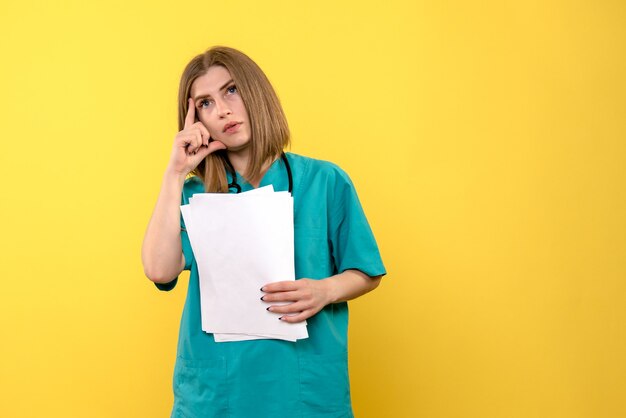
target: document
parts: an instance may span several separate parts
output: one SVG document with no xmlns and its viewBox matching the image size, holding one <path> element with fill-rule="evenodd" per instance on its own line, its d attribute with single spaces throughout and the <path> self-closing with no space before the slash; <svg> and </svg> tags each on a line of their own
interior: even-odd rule
<svg viewBox="0 0 626 418">
<path fill-rule="evenodd" d="M 280 314 L 271 313 L 265 309 L 272 304 L 259 300 L 265 294 L 259 290 L 264 284 L 280 281 L 295 280 L 294 251 L 293 198 L 288 192 L 274 192 L 271 185 L 240 194 L 206 193 L 192 195 L 188 205 L 181 206 L 181 211 L 186 227 L 198 269 L 200 284 L 202 330 L 213 334 L 216 342 L 262 339 L 279 339 L 294 341 L 308 337 L 306 322 L 291 324 L 279 320 Z"/>
</svg>

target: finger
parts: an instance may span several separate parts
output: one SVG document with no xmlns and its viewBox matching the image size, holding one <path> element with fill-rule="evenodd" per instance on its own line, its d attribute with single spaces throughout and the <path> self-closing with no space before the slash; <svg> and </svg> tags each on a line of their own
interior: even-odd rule
<svg viewBox="0 0 626 418">
<path fill-rule="evenodd" d="M 194 154 L 190 156 L 190 159 L 194 165 L 195 166 L 197 166 L 200 162 L 202 160 L 207 157 L 210 153 L 210 151 L 208 147 L 202 146 L 196 150 Z"/>
<path fill-rule="evenodd" d="M 308 303 L 298 302 L 288 304 L 284 305 L 273 305 L 265 309 L 269 311 L 269 312 L 281 314 L 288 314 L 299 313 L 307 309 L 311 308 Z"/>
<path fill-rule="evenodd" d="M 184 128 L 188 128 L 192 126 L 194 124 L 195 120 L 195 107 L 191 98 L 189 98 L 188 100 L 188 104 L 187 115 L 186 113 Z"/>
<path fill-rule="evenodd" d="M 261 297 L 261 300 L 265 302 L 294 302 L 299 300 L 303 297 L 299 292 L 295 291 L 289 291 L 287 292 L 282 292 L 267 294 Z"/>
<path fill-rule="evenodd" d="M 179 135 L 179 143 L 178 141 L 179 147 L 180 147 L 184 149 L 185 153 L 189 154 L 193 148 L 194 139 L 192 135 L 186 133 L 183 135 Z"/>
<path fill-rule="evenodd" d="M 284 315 L 278 318 L 282 321 L 289 323 L 296 323 L 301 322 L 309 318 L 314 315 L 315 312 L 311 310 L 306 310 L 296 315 Z"/>
<path fill-rule="evenodd" d="M 208 130 L 204 125 L 202 122 L 199 121 L 194 124 L 195 128 L 196 127 L 200 130 L 203 141 L 203 145 L 208 145 L 211 136 Z"/>
<path fill-rule="evenodd" d="M 183 139 L 183 145 L 182 145 L 187 155 L 193 155 L 195 148 L 195 142 L 196 140 L 194 135 L 191 134 L 187 134 Z"/>
<path fill-rule="evenodd" d="M 219 141 L 211 141 L 213 142 L 209 142 L 208 147 L 207 146 L 208 151 L 207 155 L 214 152 L 220 150 L 228 148 L 226 146 L 226 145 Z"/>
<path fill-rule="evenodd" d="M 199 147 L 192 153 L 190 153 L 190 157 L 193 157 L 192 162 L 196 165 L 210 154 L 218 150 L 222 149 L 226 149 L 226 146 L 222 143 L 218 141 L 213 141 L 207 146 L 203 145 Z"/>
<path fill-rule="evenodd" d="M 280 282 L 276 282 L 264 285 L 261 289 L 263 292 L 270 293 L 275 292 L 290 291 L 295 290 L 299 288 L 299 283 L 296 281 L 282 281 Z"/>
<path fill-rule="evenodd" d="M 192 142 L 189 149 L 193 154 L 197 153 L 200 148 L 202 144 L 202 138 L 199 130 L 193 129 L 190 133 L 192 137 Z"/>
<path fill-rule="evenodd" d="M 195 142 L 196 148 L 196 152 L 204 145 L 204 141 L 202 136 L 202 132 L 198 129 L 194 129 L 194 135 L 196 139 L 196 144 Z"/>
</svg>

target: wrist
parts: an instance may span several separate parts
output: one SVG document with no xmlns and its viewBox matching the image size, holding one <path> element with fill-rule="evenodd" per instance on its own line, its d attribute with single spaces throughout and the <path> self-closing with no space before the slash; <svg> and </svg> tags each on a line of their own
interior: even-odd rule
<svg viewBox="0 0 626 418">
<path fill-rule="evenodd" d="M 323 281 L 325 285 L 326 300 L 326 304 L 331 304 L 339 302 L 338 289 L 338 284 L 336 278 L 333 276 L 327 278 Z"/>
<path fill-rule="evenodd" d="M 171 182 L 175 182 L 180 185 L 182 186 L 187 176 L 187 174 L 182 173 L 175 170 L 170 167 L 167 167 L 164 173 L 163 178 L 164 176 L 164 181 Z"/>
</svg>

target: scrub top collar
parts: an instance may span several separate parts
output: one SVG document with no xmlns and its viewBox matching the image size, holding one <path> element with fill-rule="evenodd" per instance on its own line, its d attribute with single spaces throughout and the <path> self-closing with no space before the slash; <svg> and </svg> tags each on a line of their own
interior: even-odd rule
<svg viewBox="0 0 626 418">
<path fill-rule="evenodd" d="M 288 191 L 289 187 L 289 178 L 286 165 L 280 155 L 278 156 L 265 173 L 262 178 L 259 184 L 259 188 L 264 186 L 273 185 L 275 191 Z M 235 171 L 236 181 L 241 188 L 241 193 L 255 189 L 238 171 Z M 227 170 L 227 180 L 230 185 L 232 182 L 232 174 Z M 229 190 L 230 194 L 235 192 L 233 188 Z M 286 158 L 289 159 L 289 153 L 285 153 Z"/>
</svg>

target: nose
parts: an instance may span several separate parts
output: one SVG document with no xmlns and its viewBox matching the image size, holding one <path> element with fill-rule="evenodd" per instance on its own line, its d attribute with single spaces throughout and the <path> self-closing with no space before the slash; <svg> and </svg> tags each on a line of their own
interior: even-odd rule
<svg viewBox="0 0 626 418">
<path fill-rule="evenodd" d="M 220 117 L 224 117 L 231 114 L 232 112 L 226 102 L 222 100 L 216 100 L 215 104 L 216 108 L 217 114 Z"/>
</svg>

